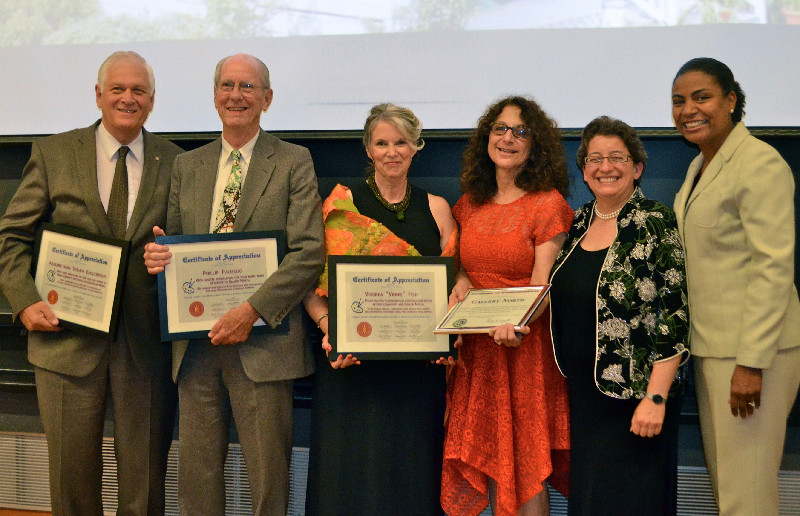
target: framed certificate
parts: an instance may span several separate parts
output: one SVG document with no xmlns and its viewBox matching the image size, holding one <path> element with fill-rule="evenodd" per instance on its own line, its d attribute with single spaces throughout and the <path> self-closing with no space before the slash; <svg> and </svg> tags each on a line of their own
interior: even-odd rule
<svg viewBox="0 0 800 516">
<path fill-rule="evenodd" d="M 41 298 L 48 304 L 63 326 L 108 338 L 113 340 L 116 336 L 121 298 L 130 245 L 128 241 L 109 238 L 65 226 L 43 223 L 37 232 L 34 254 L 34 281 Z"/>
<path fill-rule="evenodd" d="M 171 261 L 158 276 L 158 292 L 162 341 L 187 339 L 206 338 L 211 328 L 224 313 L 240 305 L 250 297 L 278 267 L 286 252 L 286 237 L 284 231 L 266 231 L 260 232 L 164 236 L 156 238 L 156 243 L 169 246 L 172 256 Z M 260 318 L 253 327 L 253 332 L 288 333 L 288 321 L 284 321 L 274 330 Z"/>
<path fill-rule="evenodd" d="M 525 326 L 545 298 L 551 286 L 547 284 L 521 287 L 474 289 L 470 289 L 464 299 L 459 303 L 453 306 L 437 326 L 435 330 L 436 334 L 481 333 L 488 333 L 491 328 L 504 324 L 510 323 L 514 325 L 515 329 Z"/>
<path fill-rule="evenodd" d="M 449 335 L 436 335 L 433 331 L 438 320 L 447 312 L 448 298 L 453 286 L 454 270 L 453 258 L 437 257 L 350 256 L 328 256 L 330 308 L 329 340 L 332 346 L 331 356 L 342 354 L 352 354 L 360 360 L 385 359 L 432 359 L 456 354 Z"/>
</svg>

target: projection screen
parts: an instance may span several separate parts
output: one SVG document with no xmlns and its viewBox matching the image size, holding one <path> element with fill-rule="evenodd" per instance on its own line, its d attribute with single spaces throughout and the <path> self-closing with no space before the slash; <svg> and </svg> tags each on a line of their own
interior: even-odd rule
<svg viewBox="0 0 800 516">
<path fill-rule="evenodd" d="M 0 22 L 0 86 L 6 97 L 0 105 L 0 135 L 48 134 L 87 125 L 96 109 L 93 90 L 100 62 L 114 50 L 137 50 L 153 65 L 157 82 L 155 108 L 146 127 L 153 131 L 174 132 L 218 131 L 220 127 L 212 102 L 212 77 L 215 64 L 222 57 L 239 52 L 251 53 L 264 60 L 271 70 L 275 101 L 261 123 L 267 130 L 358 130 L 371 104 L 390 101 L 413 108 L 427 129 L 471 128 L 486 105 L 509 93 L 531 95 L 565 128 L 580 128 L 598 114 L 610 114 L 638 127 L 670 127 L 670 85 L 676 69 L 690 57 L 713 56 L 729 64 L 747 95 L 747 123 L 751 126 L 800 126 L 800 27 L 792 16 L 789 0 L 572 0 L 239 0 L 4 0 L 4 20 Z"/>
</svg>

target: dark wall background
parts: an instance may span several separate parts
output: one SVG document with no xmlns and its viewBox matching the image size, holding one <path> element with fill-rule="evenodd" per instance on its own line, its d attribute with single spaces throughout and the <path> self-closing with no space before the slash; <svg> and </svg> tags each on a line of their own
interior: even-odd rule
<svg viewBox="0 0 800 516">
<path fill-rule="evenodd" d="M 276 136 L 310 149 L 319 179 L 320 193 L 324 198 L 336 183 L 351 181 L 363 176 L 367 162 L 360 132 L 278 132 Z M 461 155 L 469 135 L 468 130 L 440 131 L 424 131 L 425 146 L 414 159 L 410 174 L 411 181 L 421 188 L 446 198 L 452 206 L 460 197 L 459 180 Z M 639 129 L 649 158 L 641 183 L 645 195 L 671 206 L 690 162 L 697 154 L 697 149 L 683 140 L 673 129 Z M 6 299 L 0 298 L 0 388 L 28 388 L 34 383 L 25 357 L 25 339 L 18 329 L 13 328 Z M 37 136 L 0 137 L 0 213 L 4 212 L 9 200 L 18 186 L 21 173 L 29 157 L 32 143 Z M 797 185 L 800 181 L 800 128 L 751 128 L 751 132 L 777 149 L 790 165 L 795 175 L 795 206 L 800 205 Z M 575 157 L 580 141 L 580 130 L 565 130 L 563 140 L 572 180 L 569 202 L 574 208 L 590 200 L 591 196 L 575 163 Z M 164 134 L 187 151 L 216 139 L 216 133 Z M 308 388 L 301 382 L 296 391 L 296 401 L 301 404 L 308 403 Z M 690 390 L 684 405 L 684 415 L 691 419 L 696 410 Z M 795 252 L 795 282 L 800 284 L 800 252 Z M 792 424 L 800 424 L 800 399 L 797 400 L 792 418 Z M 800 224 L 796 213 L 796 228 L 800 242 Z"/>
</svg>

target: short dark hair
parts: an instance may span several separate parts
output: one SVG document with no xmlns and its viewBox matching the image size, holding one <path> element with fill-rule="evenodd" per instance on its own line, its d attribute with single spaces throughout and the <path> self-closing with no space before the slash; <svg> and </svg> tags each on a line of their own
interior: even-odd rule
<svg viewBox="0 0 800 516">
<path fill-rule="evenodd" d="M 647 158 L 647 154 L 643 145 L 636 131 L 631 126 L 620 120 L 607 116 L 599 116 L 593 120 L 583 129 L 579 148 L 577 152 L 576 163 L 579 169 L 583 170 L 585 167 L 585 160 L 588 154 L 588 148 L 589 144 L 594 137 L 599 135 L 604 136 L 615 136 L 620 138 L 626 147 L 634 163 L 642 163 L 643 167 L 643 172 L 646 167 Z M 641 175 L 638 179 L 634 180 L 634 185 L 638 186 L 641 180 Z"/>
<path fill-rule="evenodd" d="M 720 86 L 726 96 L 733 91 L 736 96 L 736 103 L 731 118 L 734 124 L 742 120 L 745 114 L 745 94 L 738 83 L 734 78 L 733 74 L 729 67 L 723 63 L 713 58 L 705 57 L 698 57 L 690 60 L 680 67 L 673 80 L 673 85 L 678 78 L 686 73 L 694 71 L 702 72 L 713 78 L 716 83 Z"/>
<path fill-rule="evenodd" d="M 529 156 L 515 180 L 516 186 L 528 192 L 543 191 L 555 189 L 565 197 L 569 195 L 569 176 L 560 132 L 555 121 L 548 116 L 533 99 L 519 96 L 510 96 L 493 103 L 479 119 L 477 127 L 471 135 L 462 158 L 461 190 L 469 194 L 474 204 L 485 204 L 498 190 L 495 173 L 495 166 L 488 154 L 488 143 L 492 125 L 505 107 L 510 105 L 518 107 L 521 112 L 521 118 L 525 125 L 531 129 L 531 147 Z"/>
</svg>

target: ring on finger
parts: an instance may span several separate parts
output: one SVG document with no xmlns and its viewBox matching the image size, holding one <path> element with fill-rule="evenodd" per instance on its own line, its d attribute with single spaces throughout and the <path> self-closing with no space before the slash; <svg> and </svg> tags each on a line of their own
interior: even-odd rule
<svg viewBox="0 0 800 516">
<path fill-rule="evenodd" d="M 755 401 L 751 401 L 747 403 L 748 406 L 752 408 L 755 408 L 756 404 Z"/>
</svg>

